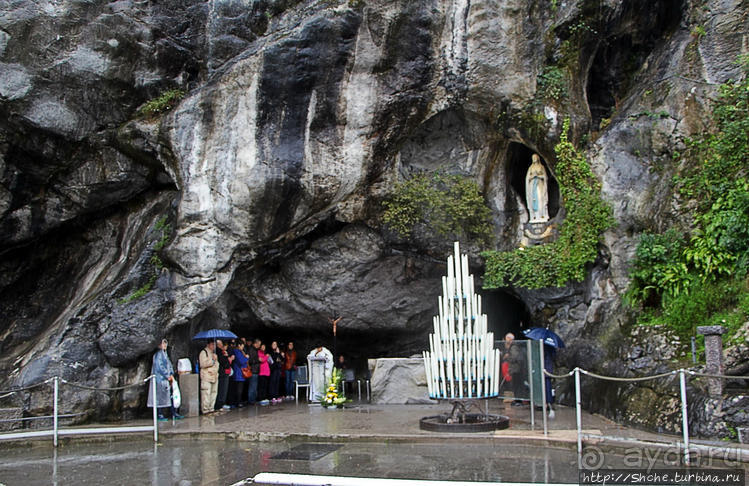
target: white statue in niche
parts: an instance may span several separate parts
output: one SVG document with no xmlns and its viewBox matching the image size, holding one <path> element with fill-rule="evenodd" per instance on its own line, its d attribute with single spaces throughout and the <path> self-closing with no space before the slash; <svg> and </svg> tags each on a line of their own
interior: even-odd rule
<svg viewBox="0 0 749 486">
<path fill-rule="evenodd" d="M 537 154 L 532 154 L 532 163 L 529 168 L 526 177 L 526 200 L 530 218 L 529 223 L 543 223 L 548 222 L 549 218 L 548 213 L 548 202 L 547 177 L 545 168 Z"/>
</svg>

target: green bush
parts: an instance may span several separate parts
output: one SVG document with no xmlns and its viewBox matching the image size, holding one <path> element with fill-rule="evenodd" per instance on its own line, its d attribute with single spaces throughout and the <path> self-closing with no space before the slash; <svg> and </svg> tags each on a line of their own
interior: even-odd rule
<svg viewBox="0 0 749 486">
<path fill-rule="evenodd" d="M 120 304 L 128 303 L 139 299 L 144 296 L 151 291 L 158 277 L 158 273 L 153 273 L 150 277 L 148 281 L 141 287 L 136 290 L 131 294 L 124 298 L 120 300 Z"/>
<path fill-rule="evenodd" d="M 184 98 L 185 92 L 180 89 L 173 89 L 164 92 L 158 97 L 149 101 L 141 107 L 138 113 L 140 116 L 151 117 L 155 117 L 165 112 L 170 110 L 179 103 L 180 100 Z"/>
<path fill-rule="evenodd" d="M 732 341 L 732 336 L 749 318 L 749 290 L 746 279 L 737 278 L 708 282 L 693 279 L 686 291 L 676 295 L 664 294 L 661 304 L 658 308 L 645 310 L 639 317 L 638 324 L 643 325 L 664 325 L 675 331 L 677 335 L 687 339 L 695 334 L 697 326 L 708 325 L 721 325 L 725 327 L 728 339 Z"/>
<path fill-rule="evenodd" d="M 496 288 L 510 285 L 532 289 L 551 287 L 560 287 L 571 281 L 582 281 L 585 277 L 587 265 L 595 260 L 601 234 L 613 224 L 611 209 L 600 197 L 600 183 L 594 176 L 584 155 L 578 151 L 568 139 L 569 119 L 565 119 L 559 144 L 555 148 L 557 159 L 556 174 L 566 214 L 558 239 L 553 243 L 529 247 L 506 252 L 488 251 L 482 254 L 486 260 L 486 270 L 484 276 L 484 288 Z"/>
<path fill-rule="evenodd" d="M 660 303 L 660 299 L 664 293 L 676 296 L 686 292 L 691 283 L 687 265 L 683 262 L 682 257 L 686 244 L 686 237 L 675 229 L 671 229 L 663 234 L 644 233 L 641 237 L 636 252 L 634 264 L 630 272 L 631 282 L 624 298 L 631 304 L 648 303 L 652 305 Z"/>
<path fill-rule="evenodd" d="M 422 224 L 444 237 L 451 236 L 466 236 L 486 245 L 492 241 L 493 228 L 491 220 L 491 211 L 486 204 L 477 184 L 469 178 L 457 175 L 447 175 L 435 174 L 431 176 L 421 173 L 411 178 L 397 184 L 391 196 L 383 202 L 384 209 L 383 222 L 389 227 L 403 237 L 409 237 L 415 225 Z"/>
</svg>

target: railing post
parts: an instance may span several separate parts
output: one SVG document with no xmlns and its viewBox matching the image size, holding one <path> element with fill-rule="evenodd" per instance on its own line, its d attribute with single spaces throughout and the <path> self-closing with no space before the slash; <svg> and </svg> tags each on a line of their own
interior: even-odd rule
<svg viewBox="0 0 749 486">
<path fill-rule="evenodd" d="M 682 419 L 682 423 L 684 446 L 684 461 L 686 465 L 689 465 L 689 435 L 688 424 L 687 401 L 685 370 L 680 368 L 679 375 L 681 397 Z"/>
<path fill-rule="evenodd" d="M 547 395 L 546 384 L 545 368 L 544 355 L 544 346 L 543 339 L 539 341 L 540 355 L 540 372 L 541 382 L 542 400 L 542 404 L 543 424 L 544 436 L 548 436 L 547 419 L 547 406 L 546 399 Z M 531 408 L 535 405 L 531 404 Z"/>
<path fill-rule="evenodd" d="M 527 370 L 528 381 L 530 384 L 529 391 L 530 407 L 530 412 L 531 430 L 535 430 L 535 416 L 534 393 L 533 379 L 532 358 L 532 351 L 531 347 L 533 341 L 525 341 L 526 345 L 527 363 Z M 518 397 L 513 397 L 516 399 Z"/>
<path fill-rule="evenodd" d="M 55 376 L 54 379 L 54 388 L 53 421 L 53 443 L 54 447 L 58 447 L 58 409 L 59 387 L 59 377 Z"/>
<path fill-rule="evenodd" d="M 581 400 L 580 370 L 577 366 L 574 370 L 575 382 L 575 392 L 576 414 L 577 438 L 578 467 L 581 468 L 582 444 L 582 433 Z"/>
<path fill-rule="evenodd" d="M 158 442 L 158 409 L 156 383 L 156 379 L 155 375 L 150 376 L 151 384 L 152 398 L 153 420 L 154 438 L 154 442 Z"/>
</svg>

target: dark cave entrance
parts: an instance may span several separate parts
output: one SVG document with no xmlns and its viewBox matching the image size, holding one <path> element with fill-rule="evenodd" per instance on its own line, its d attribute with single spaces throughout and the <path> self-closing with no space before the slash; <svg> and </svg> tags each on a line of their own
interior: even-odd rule
<svg viewBox="0 0 749 486">
<path fill-rule="evenodd" d="M 422 331 L 417 329 L 407 333 L 392 331 L 363 332 L 347 329 L 343 320 L 334 339 L 330 325 L 324 329 L 294 328 L 272 328 L 267 326 L 251 327 L 244 325 L 232 327 L 232 331 L 240 337 L 251 338 L 259 338 L 269 348 L 272 341 L 278 341 L 284 350 L 286 342 L 293 341 L 298 355 L 298 364 L 305 364 L 307 354 L 318 345 L 324 346 L 334 354 L 336 360 L 343 354 L 349 367 L 354 369 L 357 377 L 364 377 L 367 373 L 367 360 L 372 358 L 391 357 L 407 357 L 428 349 L 428 333 L 432 330 Z"/>
<path fill-rule="evenodd" d="M 535 152 L 525 145 L 517 142 L 511 142 L 507 151 L 507 162 L 508 178 L 511 188 L 520 196 L 524 208 L 526 203 L 526 175 L 532 162 L 532 156 Z M 549 219 L 553 219 L 557 215 L 560 205 L 560 196 L 558 183 L 550 171 L 547 162 L 538 154 L 547 172 L 548 208 Z"/>
<path fill-rule="evenodd" d="M 632 86 L 636 76 L 648 57 L 659 42 L 675 31 L 681 20 L 683 0 L 664 0 L 653 2 L 649 0 L 631 0 L 623 3 L 623 9 L 615 35 L 604 39 L 597 47 L 588 75 L 586 94 L 594 129 L 598 128 L 602 120 L 610 117 L 625 97 Z"/>
<path fill-rule="evenodd" d="M 529 309 L 520 299 L 509 292 L 504 290 L 479 290 L 479 294 L 482 300 L 482 307 L 483 311 L 487 316 L 487 326 L 489 331 L 494 333 L 494 337 L 496 341 L 503 340 L 505 335 L 509 332 L 513 333 L 516 339 L 523 339 L 522 330 L 528 328 L 531 317 Z"/>
<path fill-rule="evenodd" d="M 231 323 L 230 330 L 239 336 L 249 339 L 259 338 L 269 348 L 272 341 L 278 341 L 284 350 L 286 343 L 293 340 L 298 356 L 298 364 L 305 364 L 307 354 L 318 345 L 324 346 L 332 352 L 337 360 L 340 355 L 344 355 L 349 367 L 354 369 L 357 377 L 367 377 L 367 359 L 386 357 L 406 357 L 420 353 L 428 348 L 428 335 L 432 328 L 432 316 L 419 316 L 413 324 L 406 325 L 405 330 L 380 330 L 364 331 L 347 326 L 346 317 L 342 319 L 337 328 L 337 336 L 333 337 L 332 326 L 324 315 L 310 314 L 308 327 L 286 327 L 260 321 L 247 307 L 241 305 L 231 310 Z"/>
</svg>

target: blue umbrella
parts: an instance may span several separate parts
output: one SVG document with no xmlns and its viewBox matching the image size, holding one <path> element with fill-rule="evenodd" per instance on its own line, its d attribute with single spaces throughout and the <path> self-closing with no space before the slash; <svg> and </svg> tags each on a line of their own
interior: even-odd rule
<svg viewBox="0 0 749 486">
<path fill-rule="evenodd" d="M 548 345 L 556 349 L 560 349 L 565 347 L 563 340 L 554 332 L 546 328 L 539 327 L 535 327 L 524 330 L 523 332 L 526 337 L 530 339 L 543 341 L 545 345 Z"/>
<path fill-rule="evenodd" d="M 208 339 L 236 339 L 237 335 L 230 331 L 221 329 L 209 329 L 211 330 L 203 331 L 197 334 L 192 338 L 193 340 Z"/>
</svg>

